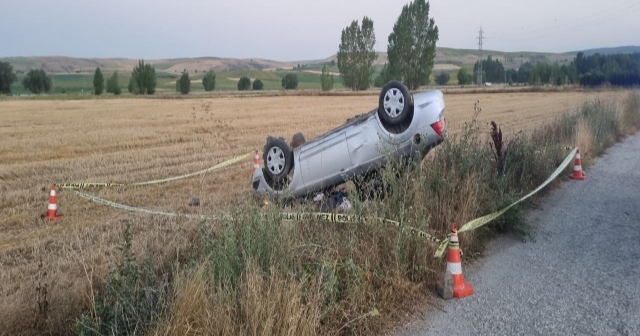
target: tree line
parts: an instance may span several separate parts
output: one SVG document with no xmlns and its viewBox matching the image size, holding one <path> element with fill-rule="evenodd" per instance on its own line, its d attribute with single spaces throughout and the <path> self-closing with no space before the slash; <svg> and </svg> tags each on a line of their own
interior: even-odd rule
<svg viewBox="0 0 640 336">
<path fill-rule="evenodd" d="M 138 64 L 133 69 L 127 88 L 129 93 L 137 95 L 155 94 L 157 85 L 157 76 L 154 66 L 140 59 Z M 35 94 L 48 93 L 52 90 L 52 78 L 42 69 L 30 69 L 22 80 L 24 88 Z M 107 80 L 98 66 L 93 73 L 93 93 L 98 96 L 105 92 L 120 95 L 122 91 L 119 81 L 119 72 L 115 70 Z M 11 94 L 11 86 L 18 78 L 11 64 L 7 62 L 0 62 L 0 94 Z M 258 78 L 252 83 L 248 77 L 244 76 L 239 79 L 237 86 L 239 90 L 263 90 L 265 84 Z M 191 81 L 188 73 L 185 69 L 180 78 L 176 80 L 176 91 L 187 95 L 191 89 Z M 203 75 L 202 84 L 205 91 L 213 91 L 216 86 L 216 73 L 212 70 Z M 298 85 L 297 74 L 289 73 L 282 78 L 282 87 L 287 90 L 296 89 Z M 323 87 L 331 88 L 333 84 L 333 76 L 329 77 L 322 75 Z"/>
<path fill-rule="evenodd" d="M 598 86 L 607 83 L 614 86 L 622 86 L 627 87 L 640 85 L 640 53 L 601 55 L 597 53 L 590 56 L 586 56 L 580 51 L 572 63 L 573 64 L 581 86 Z"/>
<path fill-rule="evenodd" d="M 604 85 L 620 86 L 627 87 L 640 85 L 640 53 L 602 55 L 597 53 L 587 57 L 581 51 L 570 64 L 544 63 L 533 63 L 529 62 L 521 64 L 518 69 L 505 69 L 498 59 L 494 60 L 489 56 L 480 63 L 476 62 L 473 69 L 473 77 L 478 79 L 478 73 L 482 68 L 482 79 L 488 82 L 503 83 L 525 83 L 531 85 L 560 85 L 578 84 L 585 87 L 594 87 Z M 473 78 L 467 78 L 464 82 L 460 80 L 460 71 L 458 80 L 462 84 L 468 84 L 472 82 Z"/>
</svg>

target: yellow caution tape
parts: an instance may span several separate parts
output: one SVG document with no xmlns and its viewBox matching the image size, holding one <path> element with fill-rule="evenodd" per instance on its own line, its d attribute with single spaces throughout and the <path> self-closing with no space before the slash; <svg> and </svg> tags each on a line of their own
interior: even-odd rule
<svg viewBox="0 0 640 336">
<path fill-rule="evenodd" d="M 488 223 L 503 214 L 514 206 L 530 197 L 538 192 L 561 174 L 563 170 L 567 167 L 577 152 L 577 148 L 574 148 L 556 170 L 538 187 L 515 202 L 500 210 L 490 214 L 472 220 L 462 226 L 458 231 L 458 233 L 474 230 Z M 433 257 L 439 258 L 442 256 L 449 239 L 447 237 L 441 244 Z"/>
<path fill-rule="evenodd" d="M 96 203 L 128 211 L 157 215 L 198 219 L 205 220 L 215 220 L 224 218 L 233 219 L 229 216 L 183 214 L 152 210 L 125 205 L 83 193 L 73 189 L 80 189 L 95 186 L 126 186 L 128 184 L 106 183 L 77 183 L 75 184 L 62 184 L 61 187 L 81 197 Z M 539 191 L 560 175 L 563 170 L 567 167 L 578 150 L 575 147 L 556 170 L 537 188 L 503 209 L 468 222 L 459 229 L 458 233 L 474 230 L 485 225 L 506 212 L 514 206 L 530 197 Z M 316 212 L 302 213 L 288 213 L 281 213 L 281 219 L 289 221 L 314 220 L 319 220 L 337 223 L 347 223 L 364 222 L 368 217 L 356 215 L 337 213 L 320 213 Z M 408 232 L 432 242 L 440 244 L 434 255 L 437 259 L 442 256 L 449 242 L 449 237 L 441 239 L 419 229 L 401 224 L 400 222 L 379 217 L 373 217 L 374 220 L 401 228 L 403 232 Z M 166 182 L 184 178 L 215 170 L 232 164 L 250 155 L 250 153 L 226 161 L 207 169 L 198 172 L 175 177 L 131 184 L 128 185 L 146 185 Z"/>
<path fill-rule="evenodd" d="M 283 220 L 319 220 L 338 223 L 350 223 L 363 222 L 367 220 L 366 216 L 353 215 L 338 213 L 324 213 L 311 212 L 307 213 L 282 213 Z M 394 220 L 377 217 L 368 217 L 381 223 L 395 226 L 401 228 L 403 232 L 409 232 L 417 236 L 436 243 L 439 243 L 441 240 L 428 233 L 413 227 L 408 226 L 404 226 L 399 222 Z"/>
<path fill-rule="evenodd" d="M 179 176 L 162 179 L 128 184 L 116 183 L 68 183 L 56 184 L 59 188 L 66 189 L 84 189 L 102 187 L 113 187 L 136 186 L 140 186 L 156 184 L 168 182 L 183 179 L 224 168 L 248 157 L 251 153 L 241 155 L 230 159 L 206 169 L 200 171 Z"/>
<path fill-rule="evenodd" d="M 206 215 L 184 214 L 146 209 L 127 205 L 111 201 L 72 189 L 68 189 L 68 191 L 78 196 L 99 204 L 109 206 L 114 208 L 132 212 L 144 213 L 144 214 L 205 220 L 233 219 L 233 217 L 226 215 Z M 357 215 L 338 213 L 330 213 L 312 212 L 306 213 L 302 212 L 292 213 L 285 212 L 281 214 L 281 219 L 287 221 L 294 221 L 313 220 L 324 221 L 334 223 L 354 223 L 367 221 L 367 217 Z M 409 226 L 403 226 L 400 222 L 379 217 L 373 217 L 371 218 L 385 224 L 389 224 L 397 227 L 401 227 L 403 232 L 409 232 L 417 236 L 439 244 L 441 240 L 428 233 Z"/>
<path fill-rule="evenodd" d="M 210 215 L 181 214 L 177 213 L 152 210 L 130 206 L 118 203 L 111 201 L 95 196 L 91 195 L 72 189 L 67 189 L 68 191 L 88 200 L 92 201 L 96 203 L 109 206 L 115 208 L 128 211 L 134 212 L 138 212 L 153 215 L 159 215 L 173 217 L 181 217 L 195 219 L 203 219 L 214 220 L 222 218 L 221 217 Z"/>
</svg>

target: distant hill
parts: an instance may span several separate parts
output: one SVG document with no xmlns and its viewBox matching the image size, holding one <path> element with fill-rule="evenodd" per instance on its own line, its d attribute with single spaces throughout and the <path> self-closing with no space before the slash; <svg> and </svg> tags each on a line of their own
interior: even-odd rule
<svg viewBox="0 0 640 336">
<path fill-rule="evenodd" d="M 75 58 L 63 56 L 46 56 L 42 57 L 16 57 L 0 58 L 0 61 L 9 62 L 18 73 L 27 71 L 34 68 L 40 68 L 50 73 L 93 73 L 97 67 L 106 72 L 118 71 L 129 72 L 138 64 L 138 59 L 110 58 Z M 154 65 L 157 71 L 173 73 L 181 73 L 185 68 L 191 73 L 208 71 L 212 69 L 217 72 L 229 70 L 274 70 L 278 68 L 292 68 L 294 63 L 259 59 L 243 59 L 208 57 L 200 58 L 156 59 L 144 61 Z"/>
<path fill-rule="evenodd" d="M 200 73 L 212 70 L 217 72 L 226 71 L 236 71 L 257 70 L 270 71 L 291 69 L 299 64 L 314 67 L 337 60 L 336 54 L 323 59 L 300 61 L 278 61 L 258 58 L 248 59 L 210 57 L 190 58 L 162 59 L 144 60 L 154 65 L 157 71 L 168 73 L 180 73 L 185 69 L 191 73 Z M 69 74 L 83 74 L 93 73 L 96 67 L 100 67 L 103 71 L 112 72 L 116 70 L 124 72 L 131 72 L 139 60 L 135 59 L 117 58 L 75 58 L 63 56 L 45 56 L 43 57 L 16 57 L 0 58 L 0 61 L 10 62 L 16 72 L 23 73 L 34 68 L 40 68 L 50 73 Z M 483 60 L 490 55 L 493 59 L 498 59 L 508 68 L 516 68 L 526 62 L 555 62 L 568 65 L 579 51 L 560 53 L 530 52 L 506 52 L 491 50 L 483 50 Z M 438 47 L 436 51 L 435 70 L 456 70 L 461 67 L 472 67 L 478 59 L 478 51 L 474 49 L 461 49 Z M 584 50 L 585 55 L 590 55 L 598 52 L 602 54 L 640 52 L 640 46 L 623 46 L 614 48 L 604 48 Z M 380 66 L 387 62 L 387 52 L 378 52 L 378 57 L 374 64 Z"/>
<path fill-rule="evenodd" d="M 631 53 L 640 52 L 640 46 L 619 46 L 621 47 L 604 48 L 600 48 L 584 50 L 582 52 L 586 55 L 584 56 L 589 56 L 598 53 L 604 55 L 614 54 L 621 53 Z M 567 53 L 568 54 L 576 55 L 581 51 L 575 51 Z"/>
</svg>

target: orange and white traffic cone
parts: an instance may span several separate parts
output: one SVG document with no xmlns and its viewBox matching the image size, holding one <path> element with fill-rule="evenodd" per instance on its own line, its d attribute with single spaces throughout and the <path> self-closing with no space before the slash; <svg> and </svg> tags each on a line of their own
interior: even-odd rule
<svg viewBox="0 0 640 336">
<path fill-rule="evenodd" d="M 474 291 L 472 286 L 464 280 L 461 264 L 461 256 L 457 232 L 457 225 L 454 223 L 452 227 L 450 239 L 448 246 L 447 266 L 445 272 L 445 277 L 449 274 L 451 274 L 453 282 L 453 291 L 452 296 L 456 298 L 462 298 L 471 295 Z M 440 286 L 440 281 L 436 280 L 436 287 Z M 450 291 L 448 295 L 452 295 Z"/>
<path fill-rule="evenodd" d="M 253 162 L 253 168 L 252 173 L 256 173 L 254 172 L 259 169 L 260 165 L 260 160 L 258 150 L 256 150 Z"/>
<path fill-rule="evenodd" d="M 49 201 L 48 208 L 46 215 L 43 215 L 42 218 L 44 220 L 48 220 L 52 221 L 54 220 L 58 220 L 62 218 L 62 215 L 58 215 L 57 212 L 57 207 L 56 194 L 55 185 L 52 185 L 49 197 Z"/>
<path fill-rule="evenodd" d="M 582 170 L 581 159 L 579 147 L 576 152 L 573 175 L 572 173 L 569 177 L 572 179 L 577 180 L 586 180 L 587 177 Z"/>
</svg>

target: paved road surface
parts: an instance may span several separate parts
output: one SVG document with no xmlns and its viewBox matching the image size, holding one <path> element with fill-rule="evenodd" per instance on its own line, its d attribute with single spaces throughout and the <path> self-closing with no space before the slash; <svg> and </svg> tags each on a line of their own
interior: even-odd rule
<svg viewBox="0 0 640 336">
<path fill-rule="evenodd" d="M 401 335 L 640 335 L 640 136 L 635 136 L 613 147 L 587 171 L 588 181 L 570 181 L 550 194 L 540 209 L 532 211 L 529 218 L 535 224 L 536 242 L 523 243 L 512 237 L 501 237 L 492 243 L 484 259 L 471 266 L 463 264 L 464 277 L 474 286 L 475 294 L 466 298 L 445 301 L 444 312 L 435 309 L 426 313 L 425 320 L 414 323 L 397 332 Z"/>
</svg>

